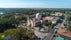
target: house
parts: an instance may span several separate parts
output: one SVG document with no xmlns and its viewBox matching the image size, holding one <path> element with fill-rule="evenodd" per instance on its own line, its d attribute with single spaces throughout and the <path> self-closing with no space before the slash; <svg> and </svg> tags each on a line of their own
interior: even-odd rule
<svg viewBox="0 0 71 40">
<path fill-rule="evenodd" d="M 60 12 L 55 12 L 55 14 L 51 14 L 51 16 L 59 16 L 57 17 L 62 16 L 64 15 Z"/>
<path fill-rule="evenodd" d="M 14 16 L 16 17 L 14 18 L 18 18 L 21 19 L 22 17 L 20 13 L 16 13 Z"/>
<path fill-rule="evenodd" d="M 56 23 L 58 19 L 56 16 L 56 18 L 49 16 L 43 18 L 42 17 L 43 21 L 48 20 L 52 22 L 52 23 Z"/>
<path fill-rule="evenodd" d="M 60 12 L 55 12 L 55 16 L 61 16 L 64 15 Z"/>
<path fill-rule="evenodd" d="M 58 34 L 63 37 L 67 38 L 67 39 L 71 40 L 71 32 L 61 28 L 58 29 Z"/>
</svg>

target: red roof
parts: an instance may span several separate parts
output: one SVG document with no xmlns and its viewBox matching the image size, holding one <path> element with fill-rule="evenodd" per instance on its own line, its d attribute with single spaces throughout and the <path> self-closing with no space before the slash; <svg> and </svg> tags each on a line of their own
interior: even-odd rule
<svg viewBox="0 0 71 40">
<path fill-rule="evenodd" d="M 35 18 L 35 21 L 37 21 L 39 20 Z"/>
<path fill-rule="evenodd" d="M 56 13 L 56 16 L 62 16 L 62 13 Z"/>
<path fill-rule="evenodd" d="M 38 19 L 37 18 L 33 18 L 33 21 L 38 21 Z"/>
<path fill-rule="evenodd" d="M 71 32 L 61 28 L 58 29 L 58 34 L 59 34 L 68 38 L 71 38 Z"/>
</svg>

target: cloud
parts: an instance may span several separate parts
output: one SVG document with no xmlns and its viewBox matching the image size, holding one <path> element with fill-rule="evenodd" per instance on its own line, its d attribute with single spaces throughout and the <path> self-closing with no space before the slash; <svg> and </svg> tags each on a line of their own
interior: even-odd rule
<svg viewBox="0 0 71 40">
<path fill-rule="evenodd" d="M 21 3 L 0 3 L 0 8 L 30 8 L 35 7 L 33 8 L 40 7 L 44 7 L 48 4 L 41 2 L 25 2 Z"/>
</svg>

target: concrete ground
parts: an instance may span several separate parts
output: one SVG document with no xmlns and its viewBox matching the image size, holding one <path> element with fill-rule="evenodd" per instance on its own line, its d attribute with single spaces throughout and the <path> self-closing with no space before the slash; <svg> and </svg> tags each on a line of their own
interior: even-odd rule
<svg viewBox="0 0 71 40">
<path fill-rule="evenodd" d="M 39 38 L 43 38 L 48 35 L 48 33 L 38 32 L 40 31 L 34 30 L 35 35 Z"/>
</svg>

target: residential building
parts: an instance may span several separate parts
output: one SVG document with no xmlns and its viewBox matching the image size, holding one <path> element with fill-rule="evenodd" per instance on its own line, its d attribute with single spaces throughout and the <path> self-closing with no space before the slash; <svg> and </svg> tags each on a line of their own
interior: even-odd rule
<svg viewBox="0 0 71 40">
<path fill-rule="evenodd" d="M 71 40 L 71 32 L 66 30 L 62 28 L 59 28 L 58 30 L 58 34 L 63 37 L 67 39 Z"/>
</svg>

